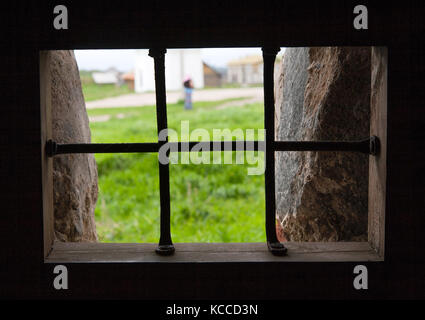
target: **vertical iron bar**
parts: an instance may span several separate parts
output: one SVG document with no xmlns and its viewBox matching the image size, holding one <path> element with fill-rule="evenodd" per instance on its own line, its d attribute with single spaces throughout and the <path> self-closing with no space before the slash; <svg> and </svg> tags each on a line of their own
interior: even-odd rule
<svg viewBox="0 0 425 320">
<path fill-rule="evenodd" d="M 156 253 L 163 255 L 170 255 L 174 253 L 175 249 L 172 243 L 170 228 L 170 197 L 169 174 L 169 164 L 161 164 L 159 161 L 159 170 L 160 202 L 160 238 Z M 149 49 L 149 56 L 154 58 L 155 79 L 156 101 L 157 128 L 159 137 L 160 131 L 168 128 L 167 120 L 166 101 L 165 70 L 165 57 L 166 49 L 162 48 Z M 158 141 L 160 146 L 163 144 L 168 142 L 168 136 L 165 141 Z"/>
<path fill-rule="evenodd" d="M 263 47 L 263 64 L 264 70 L 263 74 L 264 84 L 264 124 L 266 132 L 265 171 L 265 211 L 267 245 L 272 254 L 277 255 L 284 255 L 287 253 L 287 249 L 279 241 L 276 234 L 276 208 L 275 185 L 275 154 L 274 145 L 275 127 L 274 120 L 275 116 L 274 95 L 274 66 L 276 55 L 280 49 L 279 47 Z"/>
</svg>

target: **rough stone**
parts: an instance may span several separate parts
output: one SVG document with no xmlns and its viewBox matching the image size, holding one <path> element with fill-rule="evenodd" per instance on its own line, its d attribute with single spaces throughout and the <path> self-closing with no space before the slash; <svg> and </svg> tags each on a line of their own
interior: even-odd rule
<svg viewBox="0 0 425 320">
<path fill-rule="evenodd" d="M 275 88 L 277 114 L 275 135 L 277 140 L 355 140 L 369 137 L 370 99 L 370 49 L 361 47 L 313 47 L 311 48 L 290 48 L 285 51 L 281 67 L 281 74 Z M 367 239 L 368 155 L 348 152 L 276 152 L 276 203 L 280 237 L 289 241 L 362 241 Z"/>
<path fill-rule="evenodd" d="M 56 239 L 62 241 L 97 241 L 97 237 L 94 216 L 94 211 L 98 195 L 97 174 L 97 167 L 93 154 L 71 154 L 56 156 L 53 161 L 54 223 Z M 61 50 L 52 52 L 51 61 L 52 130 L 53 140 L 59 143 L 90 143 L 91 137 L 89 123 L 82 91 L 78 68 L 73 51 Z"/>
</svg>

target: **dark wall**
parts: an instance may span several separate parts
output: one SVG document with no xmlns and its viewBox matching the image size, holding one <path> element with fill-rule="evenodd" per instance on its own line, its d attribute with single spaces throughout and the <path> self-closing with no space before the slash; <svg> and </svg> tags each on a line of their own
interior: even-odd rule
<svg viewBox="0 0 425 320">
<path fill-rule="evenodd" d="M 353 28 L 353 9 L 357 2 L 347 1 L 218 1 L 108 1 L 74 1 L 46 2 L 32 1 L 11 1 L 2 8 L 2 29 L 0 57 L 1 106 L 0 129 L 0 175 L 1 187 L 0 200 L 2 205 L 0 217 L 0 297 L 68 297 L 70 293 L 57 293 L 45 284 L 51 281 L 52 267 L 43 264 L 42 237 L 41 156 L 38 54 L 41 49 L 120 48 L 147 48 L 151 46 L 181 47 L 254 46 L 270 45 L 289 46 L 388 45 L 389 58 L 388 101 L 388 144 L 386 258 L 384 263 L 372 266 L 370 272 L 376 275 L 371 290 L 362 295 L 341 285 L 345 281 L 352 282 L 352 272 L 343 273 L 341 264 L 329 264 L 326 269 L 333 274 L 333 280 L 316 272 L 304 273 L 302 265 L 282 266 L 254 264 L 241 268 L 236 265 L 175 266 L 174 275 L 160 278 L 160 271 L 168 272 L 164 267 L 124 266 L 122 278 L 112 272 L 117 266 L 98 266 L 97 279 L 90 278 L 82 265 L 74 265 L 74 271 L 87 283 L 88 289 L 75 290 L 71 295 L 83 297 L 116 296 L 118 291 L 124 297 L 255 297 L 259 298 L 310 297 L 349 297 L 353 298 L 424 297 L 425 287 L 424 261 L 425 235 L 424 228 L 425 142 L 424 125 L 425 101 L 424 78 L 424 3 L 419 1 L 405 1 L 396 5 L 364 2 L 369 8 L 369 30 L 357 30 Z M 57 4 L 67 5 L 69 12 L 69 30 L 53 30 L 53 7 Z M 116 280 L 116 291 L 101 284 L 100 277 Z M 296 285 L 300 278 L 310 284 L 308 288 Z M 141 268 L 148 273 L 136 276 L 132 272 Z"/>
</svg>

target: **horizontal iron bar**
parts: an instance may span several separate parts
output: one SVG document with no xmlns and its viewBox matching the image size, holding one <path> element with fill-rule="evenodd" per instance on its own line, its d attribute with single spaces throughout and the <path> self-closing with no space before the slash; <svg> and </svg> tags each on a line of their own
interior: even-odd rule
<svg viewBox="0 0 425 320">
<path fill-rule="evenodd" d="M 98 143 L 90 143 L 88 144 L 84 143 L 79 144 L 56 144 L 56 147 L 53 147 L 53 154 L 56 155 L 62 154 L 83 153 L 129 153 L 152 152 L 158 152 L 158 143 Z"/>
<path fill-rule="evenodd" d="M 377 154 L 378 149 L 378 145 L 379 139 L 375 136 L 362 140 L 358 141 L 274 141 L 273 146 L 274 151 L 344 151 L 359 152 L 373 155 Z"/>
<path fill-rule="evenodd" d="M 131 153 L 154 152 L 158 152 L 160 148 L 164 143 L 152 142 L 154 143 L 116 143 L 84 144 L 59 144 L 53 141 L 49 140 L 46 146 L 48 155 L 51 156 L 63 154 L 82 153 Z M 196 151 L 200 149 L 215 151 L 256 151 L 260 150 L 259 143 L 258 141 L 210 141 L 206 142 L 168 142 L 168 145 L 171 152 L 185 152 Z M 197 150 L 191 150 L 196 146 Z"/>
<path fill-rule="evenodd" d="M 194 151 L 195 152 L 201 149 L 208 151 L 208 150 L 215 151 L 256 151 L 264 149 L 260 147 L 260 141 L 210 141 L 206 142 L 170 142 L 170 150 L 171 152 L 175 151 L 182 152 Z M 196 150 L 192 150 L 195 146 Z"/>
<path fill-rule="evenodd" d="M 102 143 L 98 144 L 94 143 L 68 144 L 59 144 L 49 139 L 46 145 L 46 151 L 49 156 L 53 156 L 62 154 L 83 153 L 153 153 L 158 152 L 164 142 L 141 143 Z M 375 155 L 379 152 L 379 139 L 375 136 L 359 141 L 275 141 L 270 145 L 274 151 L 343 151 L 358 152 Z M 208 142 L 169 142 L 168 145 L 171 152 L 195 152 L 202 148 L 203 150 L 220 151 L 264 151 L 264 141 L 212 141 Z M 192 149 L 197 146 L 195 150 Z"/>
</svg>

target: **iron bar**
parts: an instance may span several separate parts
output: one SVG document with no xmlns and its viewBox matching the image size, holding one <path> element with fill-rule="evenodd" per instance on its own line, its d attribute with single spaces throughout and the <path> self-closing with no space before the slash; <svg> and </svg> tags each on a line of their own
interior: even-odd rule
<svg viewBox="0 0 425 320">
<path fill-rule="evenodd" d="M 48 143 L 53 144 L 47 148 L 52 151 L 48 153 L 55 155 L 65 154 L 80 153 L 130 153 L 153 152 L 158 152 L 158 143 L 103 143 L 95 144 L 97 143 L 65 144 L 57 144 L 52 141 Z"/>
<path fill-rule="evenodd" d="M 46 145 L 47 155 L 52 156 L 64 154 L 81 153 L 154 153 L 158 152 L 163 145 L 157 142 L 145 143 L 99 143 L 63 144 L 59 144 L 53 141 L 49 140 Z M 171 152 L 184 152 L 191 151 L 194 147 L 201 148 L 204 150 L 217 151 L 259 151 L 261 148 L 259 141 L 219 141 L 197 142 L 190 141 L 192 142 L 169 142 L 168 144 Z"/>
<path fill-rule="evenodd" d="M 169 164 L 163 164 L 158 160 L 159 166 L 160 208 L 160 239 L 156 252 L 161 255 L 170 255 L 174 253 L 175 249 L 171 239 L 170 222 L 170 201 Z M 165 70 L 165 57 L 166 49 L 162 48 L 149 49 L 149 56 L 153 57 L 154 61 L 155 80 L 156 100 L 156 106 L 157 126 L 158 136 L 161 131 L 168 128 L 167 120 L 166 99 Z M 168 142 L 168 137 L 163 141 L 158 142 L 159 147 Z"/>
<path fill-rule="evenodd" d="M 50 140 L 46 144 L 46 149 L 47 155 L 51 157 L 57 155 L 79 153 L 157 153 L 162 145 L 158 142 L 138 143 L 91 143 L 69 144 L 60 144 Z M 376 155 L 379 150 L 379 139 L 375 136 L 359 141 L 274 141 L 271 148 L 275 151 L 332 151 L 359 152 L 367 154 Z M 222 141 L 192 142 L 169 142 L 169 148 L 171 152 L 190 152 L 196 146 L 204 150 L 217 151 L 264 151 L 264 141 L 239 141 Z"/>
<path fill-rule="evenodd" d="M 274 66 L 276 55 L 280 49 L 279 47 L 262 47 L 263 57 L 264 98 L 264 127 L 266 130 L 265 174 L 265 217 L 267 246 L 271 253 L 275 255 L 287 255 L 287 248 L 281 243 L 279 241 L 276 234 L 276 215 L 275 180 L 275 165 L 274 146 L 276 145 L 274 140 L 275 128 L 274 83 Z"/>
<path fill-rule="evenodd" d="M 358 141 L 274 141 L 272 148 L 275 151 L 321 151 L 358 152 L 367 154 L 376 155 L 379 150 L 379 139 L 375 136 L 374 136 Z"/>
</svg>

